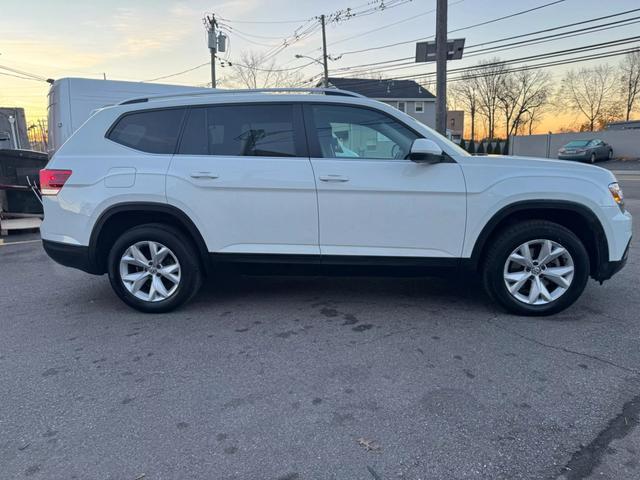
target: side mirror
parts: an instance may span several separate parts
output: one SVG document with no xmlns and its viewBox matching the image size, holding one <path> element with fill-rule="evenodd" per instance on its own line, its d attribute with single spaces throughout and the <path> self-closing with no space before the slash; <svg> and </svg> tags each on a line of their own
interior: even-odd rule
<svg viewBox="0 0 640 480">
<path fill-rule="evenodd" d="M 408 159 L 417 163 L 424 163 L 433 164 L 441 162 L 443 159 L 443 151 L 434 141 L 422 138 L 417 138 L 413 143 L 411 147 Z"/>
</svg>

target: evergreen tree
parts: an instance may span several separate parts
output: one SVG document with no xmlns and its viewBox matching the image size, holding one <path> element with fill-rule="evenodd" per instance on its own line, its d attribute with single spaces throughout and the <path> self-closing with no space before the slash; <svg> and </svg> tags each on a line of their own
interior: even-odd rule
<svg viewBox="0 0 640 480">
<path fill-rule="evenodd" d="M 462 138 L 459 145 L 461 148 L 466 150 L 467 148 L 465 140 Z"/>
<path fill-rule="evenodd" d="M 486 151 L 487 155 L 493 154 L 494 153 L 493 144 L 491 141 L 489 142 L 488 142 Z"/>
<path fill-rule="evenodd" d="M 475 142 L 474 140 L 470 140 L 467 149 L 468 153 L 473 154 L 477 153 L 476 152 L 475 146 Z"/>
<path fill-rule="evenodd" d="M 505 155 L 509 155 L 509 141 L 507 138 L 504 145 L 502 154 Z"/>
<path fill-rule="evenodd" d="M 484 143 L 481 141 L 478 146 L 476 153 L 479 155 L 485 154 Z"/>
</svg>

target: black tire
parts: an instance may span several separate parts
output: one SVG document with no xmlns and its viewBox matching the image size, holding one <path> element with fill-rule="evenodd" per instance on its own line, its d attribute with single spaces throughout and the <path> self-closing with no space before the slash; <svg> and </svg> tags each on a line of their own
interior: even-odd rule
<svg viewBox="0 0 640 480">
<path fill-rule="evenodd" d="M 145 224 L 130 229 L 125 232 L 115 241 L 108 258 L 108 272 L 111 285 L 116 294 L 128 305 L 140 311 L 148 313 L 159 313 L 168 312 L 178 307 L 192 298 L 198 291 L 202 282 L 202 274 L 197 252 L 191 240 L 178 230 L 166 224 Z M 120 273 L 120 259 L 127 249 L 138 242 L 145 241 L 157 242 L 167 247 L 177 259 L 179 263 L 181 276 L 177 288 L 168 298 L 158 301 L 146 301 L 136 297 L 125 288 Z"/>
<path fill-rule="evenodd" d="M 577 300 L 585 288 L 589 275 L 589 256 L 582 242 L 572 231 L 558 224 L 549 221 L 539 220 L 530 220 L 521 222 L 506 228 L 493 236 L 482 265 L 482 274 L 484 287 L 490 297 L 508 311 L 517 315 L 534 316 L 542 316 L 554 314 L 567 308 Z M 547 239 L 556 242 L 565 248 L 573 258 L 574 275 L 569 287 L 559 298 L 543 305 L 533 305 L 522 302 L 510 294 L 504 281 L 504 268 L 508 257 L 516 248 L 524 243 L 536 239 Z"/>
<path fill-rule="evenodd" d="M 613 152 L 611 148 L 608 153 L 608 160 L 612 160 L 613 158 Z"/>
<path fill-rule="evenodd" d="M 589 160 L 589 163 L 594 164 L 596 163 L 596 157 L 595 153 L 592 153 Z"/>
</svg>

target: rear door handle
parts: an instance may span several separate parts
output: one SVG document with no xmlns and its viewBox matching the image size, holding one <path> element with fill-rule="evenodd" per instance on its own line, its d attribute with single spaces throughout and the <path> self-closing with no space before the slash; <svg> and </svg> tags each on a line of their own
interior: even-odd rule
<svg viewBox="0 0 640 480">
<path fill-rule="evenodd" d="M 341 175 L 331 174 L 327 175 L 324 175 L 319 177 L 320 181 L 327 182 L 348 182 L 349 180 L 350 179 Z"/>
<path fill-rule="evenodd" d="M 219 175 L 214 175 L 213 173 L 204 171 L 196 171 L 190 173 L 191 178 L 202 179 L 217 179 Z"/>
</svg>

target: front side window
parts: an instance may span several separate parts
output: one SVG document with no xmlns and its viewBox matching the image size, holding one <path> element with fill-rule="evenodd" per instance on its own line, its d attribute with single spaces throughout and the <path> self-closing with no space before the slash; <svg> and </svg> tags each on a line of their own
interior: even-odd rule
<svg viewBox="0 0 640 480">
<path fill-rule="evenodd" d="M 290 157 L 296 155 L 294 132 L 293 105 L 265 104 L 263 105 L 229 105 L 191 108 L 189 114 L 178 153 L 194 155 L 255 156 Z"/>
<path fill-rule="evenodd" d="M 134 149 L 150 153 L 161 154 L 174 154 L 181 124 L 185 113 L 185 109 L 179 108 L 174 109 L 141 111 L 127 114 L 120 118 L 106 137 L 113 141 Z"/>
<path fill-rule="evenodd" d="M 322 158 L 355 158 L 378 159 L 404 159 L 410 151 L 412 143 L 419 136 L 396 120 L 385 114 L 370 109 L 339 105 L 310 105 L 309 109 L 317 134 L 316 136 Z"/>
</svg>

